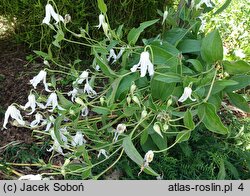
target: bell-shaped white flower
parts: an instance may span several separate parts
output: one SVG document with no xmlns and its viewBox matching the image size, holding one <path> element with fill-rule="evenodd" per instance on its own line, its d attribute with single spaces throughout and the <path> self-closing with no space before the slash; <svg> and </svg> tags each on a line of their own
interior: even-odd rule
<svg viewBox="0 0 250 196">
<path fill-rule="evenodd" d="M 95 27 L 98 27 L 98 30 L 105 22 L 105 16 L 102 14 L 100 14 L 99 17 L 99 22 L 98 26 Z"/>
<path fill-rule="evenodd" d="M 55 122 L 55 118 L 53 116 L 49 116 L 48 120 L 47 118 L 46 121 L 46 127 L 45 132 L 49 131 L 51 127 L 54 123 Z"/>
<path fill-rule="evenodd" d="M 23 126 L 25 125 L 25 121 L 24 121 L 20 112 L 14 105 L 10 105 L 7 109 L 5 113 L 4 123 L 3 124 L 3 128 L 7 129 L 6 125 L 7 125 L 9 117 L 11 116 L 11 118 L 15 119 L 19 124 Z"/>
<path fill-rule="evenodd" d="M 153 76 L 154 74 L 154 66 L 151 62 L 150 60 L 150 56 L 149 52 L 145 51 L 143 52 L 142 52 L 140 56 L 140 60 L 138 64 L 134 65 L 130 70 L 132 71 L 130 72 L 134 72 L 138 69 L 140 69 L 141 73 L 141 75 L 139 76 L 144 77 L 148 71 L 149 75 L 149 76 Z"/>
<path fill-rule="evenodd" d="M 30 115 L 33 113 L 34 113 L 36 106 L 36 100 L 35 95 L 31 93 L 28 97 L 28 102 L 24 105 L 26 106 L 21 107 L 25 110 L 30 107 L 32 110 L 30 113 L 27 114 Z"/>
<path fill-rule="evenodd" d="M 118 54 L 117 55 L 116 60 L 120 59 L 122 55 L 125 50 L 124 46 L 123 48 L 122 46 Z"/>
<path fill-rule="evenodd" d="M 85 142 L 86 144 L 86 140 L 85 140 L 83 135 L 81 131 L 77 131 L 75 136 L 73 137 L 72 138 L 72 146 L 76 147 L 74 146 L 80 146 L 84 144 Z"/>
<path fill-rule="evenodd" d="M 187 87 L 186 88 L 185 86 L 184 91 L 182 95 L 178 100 L 179 102 L 183 102 L 187 100 L 188 98 L 193 101 L 196 101 L 196 99 L 191 97 L 192 91 L 192 90 L 189 86 Z"/>
<path fill-rule="evenodd" d="M 143 166 L 146 167 L 150 164 L 149 163 L 153 161 L 154 153 L 152 150 L 150 150 L 145 154 L 144 158 L 144 162 Z"/>
<path fill-rule="evenodd" d="M 107 159 L 108 158 L 107 151 L 104 149 L 100 149 L 97 157 L 98 158 L 102 155 Z"/>
<path fill-rule="evenodd" d="M 34 127 L 38 126 L 41 121 L 44 122 L 43 116 L 39 113 L 36 113 L 35 116 L 35 120 L 31 122 L 30 127 L 34 128 Z"/>
<path fill-rule="evenodd" d="M 96 91 L 94 91 L 92 87 L 90 85 L 88 81 L 86 81 L 86 83 L 84 87 L 84 93 L 88 93 L 86 94 L 91 98 L 97 97 L 95 96 L 97 95 Z"/>
<path fill-rule="evenodd" d="M 76 96 L 77 96 L 78 93 L 78 89 L 76 88 L 72 88 L 74 89 L 66 94 L 69 96 L 71 96 L 71 101 L 73 102 L 74 101 Z"/>
<path fill-rule="evenodd" d="M 35 175 L 29 174 L 30 175 L 25 175 L 21 176 L 18 180 L 42 180 L 42 176 L 39 174 Z"/>
<path fill-rule="evenodd" d="M 57 24 L 60 21 L 64 22 L 64 20 L 62 16 L 56 13 L 54 9 L 51 4 L 47 4 L 45 7 L 45 17 L 42 22 L 43 23 L 48 25 L 50 24 L 51 16 L 53 17 Z"/>
<path fill-rule="evenodd" d="M 46 78 L 47 72 L 43 70 L 41 70 L 34 78 L 30 80 L 30 82 L 33 86 L 35 88 L 35 90 L 39 82 L 40 83 L 42 80 L 46 91 L 48 92 L 52 92 L 48 89 L 48 84 L 46 82 Z"/>
<path fill-rule="evenodd" d="M 120 135 L 125 132 L 126 128 L 126 125 L 124 124 L 118 124 L 116 130 L 114 130 L 115 134 L 113 140 L 114 141 L 116 142 L 118 139 L 119 135 Z"/>
<path fill-rule="evenodd" d="M 211 2 L 211 0 L 200 0 L 200 1 L 195 7 L 196 9 L 200 9 L 203 4 L 206 4 L 207 7 L 211 7 L 212 9 L 213 6 Z"/>
<path fill-rule="evenodd" d="M 107 61 L 110 61 L 112 57 L 113 58 L 115 62 L 117 58 L 117 54 L 116 56 L 114 49 L 110 49 L 110 53 L 108 59 L 107 57 Z"/>
<path fill-rule="evenodd" d="M 45 106 L 46 109 L 48 106 L 52 106 L 52 109 L 47 111 L 53 112 L 56 107 L 58 107 L 59 110 L 65 110 L 60 106 L 59 106 L 57 98 L 57 94 L 53 92 L 54 93 L 51 93 L 47 100 L 47 102 Z"/>
<path fill-rule="evenodd" d="M 77 84 L 82 84 L 86 79 L 87 81 L 88 77 L 89 73 L 87 71 L 83 71 L 81 75 L 79 76 L 77 80 Z"/>
<path fill-rule="evenodd" d="M 54 140 L 53 146 L 48 150 L 46 151 L 51 152 L 53 150 L 54 150 L 60 154 L 64 156 L 66 154 L 64 154 L 62 149 L 61 146 L 57 140 Z"/>
</svg>

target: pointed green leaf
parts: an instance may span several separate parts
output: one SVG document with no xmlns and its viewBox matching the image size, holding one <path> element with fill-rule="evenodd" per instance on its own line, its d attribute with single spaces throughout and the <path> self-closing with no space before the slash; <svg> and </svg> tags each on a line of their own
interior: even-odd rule
<svg viewBox="0 0 250 196">
<path fill-rule="evenodd" d="M 129 158 L 133 160 L 134 162 L 140 166 L 144 165 L 143 164 L 143 159 L 139 153 L 134 146 L 132 142 L 130 137 L 128 136 L 123 139 L 123 147 L 125 151 L 125 152 Z M 159 176 L 159 174 L 157 174 L 154 170 L 149 167 L 146 167 L 143 171 L 148 174 L 155 176 Z"/>
<path fill-rule="evenodd" d="M 198 108 L 198 113 L 199 119 L 203 122 L 207 129 L 213 132 L 220 134 L 227 134 L 228 132 L 228 128 L 224 126 L 219 117 L 216 113 L 215 106 L 209 103 L 202 103 Z"/>
<path fill-rule="evenodd" d="M 193 130 L 195 127 L 195 125 L 193 121 L 193 117 L 191 112 L 189 111 L 191 110 L 187 110 L 184 115 L 184 124 L 189 130 Z"/>
<path fill-rule="evenodd" d="M 55 121 L 54 126 L 54 133 L 57 140 L 60 145 L 64 145 L 63 140 L 62 142 L 60 131 L 61 123 L 64 118 L 64 115 L 60 115 L 62 116 L 58 116 Z"/>
<path fill-rule="evenodd" d="M 201 46 L 201 53 L 202 59 L 208 63 L 215 63 L 215 62 L 223 59 L 223 47 L 221 38 L 219 33 L 218 30 L 215 30 L 211 32 L 204 38 L 203 38 Z"/>
<path fill-rule="evenodd" d="M 230 74 L 245 74 L 250 72 L 250 64 L 249 64 L 246 62 L 242 60 L 238 60 L 240 61 L 231 62 L 227 61 L 223 61 L 223 64 L 225 71 L 229 73 Z"/>
<path fill-rule="evenodd" d="M 229 97 L 229 101 L 234 105 L 240 109 L 246 112 L 250 112 L 250 108 L 247 102 L 244 98 L 244 97 L 238 94 L 234 93 L 227 93 L 227 94 Z"/>
<path fill-rule="evenodd" d="M 189 130 L 185 130 L 187 131 L 183 131 L 177 134 L 176 141 L 178 143 L 179 143 L 189 140 L 189 139 L 191 135 L 191 131 Z"/>
<path fill-rule="evenodd" d="M 107 7 L 104 1 L 105 0 L 98 0 L 98 7 L 101 12 L 105 14 L 107 11 Z"/>
</svg>

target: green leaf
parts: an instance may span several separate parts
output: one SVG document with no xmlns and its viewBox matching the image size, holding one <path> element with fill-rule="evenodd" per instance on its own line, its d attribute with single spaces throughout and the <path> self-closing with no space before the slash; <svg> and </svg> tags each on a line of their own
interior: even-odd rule
<svg viewBox="0 0 250 196">
<path fill-rule="evenodd" d="M 155 74 L 154 78 L 152 79 L 159 81 L 166 83 L 166 84 L 173 83 L 181 82 L 182 80 L 180 75 L 175 73 L 167 72 L 169 73 L 163 73 Z"/>
<path fill-rule="evenodd" d="M 212 95 L 216 94 L 223 90 L 224 89 L 228 86 L 238 85 L 237 84 L 239 83 L 233 80 L 227 79 L 229 80 L 223 79 L 221 80 L 219 80 L 215 82 L 212 90 Z M 208 87 L 210 87 L 209 85 Z"/>
<path fill-rule="evenodd" d="M 38 55 L 47 60 L 50 60 L 51 59 L 49 55 L 49 54 L 46 53 L 41 51 L 34 50 L 34 53 Z"/>
<path fill-rule="evenodd" d="M 74 104 L 63 96 L 62 94 L 58 92 L 57 95 L 59 99 L 60 104 L 63 108 L 68 109 L 70 109 Z"/>
<path fill-rule="evenodd" d="M 104 1 L 105 0 L 98 0 L 98 7 L 101 12 L 105 14 L 107 11 L 107 7 Z"/>
<path fill-rule="evenodd" d="M 203 71 L 203 66 L 200 62 L 199 60 L 195 59 L 189 59 L 185 62 L 187 62 L 191 63 L 196 71 L 201 72 Z"/>
<path fill-rule="evenodd" d="M 166 86 L 166 82 L 161 81 L 157 80 L 154 79 L 154 77 L 151 81 L 150 85 L 151 89 L 151 93 L 152 97 L 156 99 L 160 99 L 164 101 L 171 95 L 174 90 L 174 89 L 176 85 L 176 83 L 168 83 Z"/>
<path fill-rule="evenodd" d="M 92 111 L 98 114 L 105 115 L 107 115 L 111 113 L 111 111 L 107 108 L 98 106 L 94 106 L 96 107 L 92 108 Z"/>
<path fill-rule="evenodd" d="M 122 78 L 121 83 L 120 81 L 119 88 L 117 90 L 115 98 L 118 99 L 123 95 L 124 97 L 126 93 L 127 95 L 127 90 L 128 92 L 133 81 L 135 81 L 137 78 L 138 77 L 137 74 L 131 74 L 129 75 L 128 75 Z"/>
<path fill-rule="evenodd" d="M 108 98 L 108 104 L 109 106 L 113 105 L 113 104 L 115 101 L 115 96 L 116 96 L 119 85 L 122 79 L 122 77 L 119 77 L 117 78 L 113 81 L 111 85 L 112 89 L 111 94 Z"/>
<path fill-rule="evenodd" d="M 224 180 L 226 176 L 226 173 L 224 161 L 221 159 L 220 162 L 219 168 L 219 172 L 217 178 L 219 180 Z"/>
<path fill-rule="evenodd" d="M 229 73 L 230 74 L 245 74 L 249 72 L 250 72 L 250 64 L 249 64 L 246 62 L 242 60 L 238 60 L 240 61 L 231 62 L 227 61 L 223 61 L 223 64 L 225 71 Z"/>
<path fill-rule="evenodd" d="M 154 19 L 156 20 L 152 20 L 141 23 L 139 27 L 137 28 L 135 28 L 131 29 L 129 33 L 128 34 L 127 39 L 130 45 L 134 45 L 137 41 L 140 35 L 144 30 L 146 28 L 154 24 L 160 20 L 158 19 Z"/>
<path fill-rule="evenodd" d="M 220 134 L 227 134 L 228 132 L 228 128 L 224 126 L 219 117 L 216 113 L 215 106 L 209 103 L 202 103 L 198 108 L 198 113 L 199 119 L 203 122 L 207 129 L 213 132 Z"/>
<path fill-rule="evenodd" d="M 187 110 L 184 115 L 184 124 L 189 130 L 193 130 L 195 127 L 195 125 L 193 121 L 193 117 L 191 112 L 189 111 L 191 110 Z"/>
<path fill-rule="evenodd" d="M 223 59 L 223 47 L 221 38 L 219 33 L 217 29 L 208 34 L 205 38 L 203 38 L 201 46 L 201 55 L 202 59 L 208 63 L 215 63 L 215 62 Z"/>
<path fill-rule="evenodd" d="M 250 108 L 247 102 L 244 98 L 244 97 L 238 94 L 234 93 L 227 93 L 227 94 L 229 97 L 229 101 L 234 105 L 240 109 L 246 112 L 250 112 Z"/>
<path fill-rule="evenodd" d="M 64 35 L 63 31 L 59 29 L 57 32 L 58 33 L 54 36 L 55 40 L 51 43 L 54 45 L 59 48 L 60 48 L 60 47 L 59 43 L 64 39 Z"/>
<path fill-rule="evenodd" d="M 167 141 L 166 139 L 161 137 L 159 134 L 155 133 L 153 134 L 151 134 L 150 137 L 151 137 L 153 141 L 159 149 L 160 150 L 162 150 L 167 148 Z"/>
<path fill-rule="evenodd" d="M 230 4 L 232 0 L 226 0 L 224 4 L 212 15 L 214 15 L 218 14 L 224 11 Z"/>
<path fill-rule="evenodd" d="M 201 48 L 201 42 L 200 40 L 186 39 L 182 41 L 178 44 L 177 48 L 183 53 L 191 53 L 200 52 Z"/>
<path fill-rule="evenodd" d="M 191 135 L 191 131 L 189 130 L 185 130 L 187 131 L 183 131 L 177 134 L 176 141 L 178 143 L 179 143 L 189 140 L 189 139 Z"/>
<path fill-rule="evenodd" d="M 235 80 L 234 81 L 238 82 L 238 84 L 226 87 L 225 90 L 226 92 L 230 92 L 244 88 L 248 86 L 249 84 L 250 86 L 250 76 L 248 75 L 235 75 L 237 76 L 233 76 L 229 79 L 231 80 Z"/>
<path fill-rule="evenodd" d="M 132 142 L 130 137 L 128 136 L 123 139 L 123 147 L 125 151 L 125 152 L 129 158 L 133 160 L 134 162 L 140 166 L 144 165 L 143 164 L 143 159 L 139 153 L 134 146 Z M 148 174 L 155 176 L 159 176 L 159 174 L 157 174 L 154 170 L 149 167 L 145 167 L 143 171 Z"/>
<path fill-rule="evenodd" d="M 61 138 L 60 131 L 61 123 L 64 118 L 64 115 L 60 115 L 62 116 L 58 116 L 55 121 L 54 126 L 54 133 L 57 140 L 60 145 L 64 145 L 64 144 Z"/>
</svg>

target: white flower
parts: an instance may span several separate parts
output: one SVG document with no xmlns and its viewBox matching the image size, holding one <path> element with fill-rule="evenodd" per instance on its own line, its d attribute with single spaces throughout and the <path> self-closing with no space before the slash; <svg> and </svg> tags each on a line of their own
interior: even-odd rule
<svg viewBox="0 0 250 196">
<path fill-rule="evenodd" d="M 147 109 L 144 109 L 141 114 L 141 119 L 144 119 L 147 115 L 148 114 L 146 110 Z"/>
<path fill-rule="evenodd" d="M 212 5 L 210 0 L 199 0 L 201 1 L 197 4 L 195 8 L 198 9 L 202 8 L 201 7 L 201 5 L 206 4 L 207 7 L 213 7 L 213 5 Z"/>
<path fill-rule="evenodd" d="M 15 106 L 11 105 L 7 108 L 7 109 L 5 113 L 4 123 L 3 124 L 3 128 L 7 129 L 6 125 L 7 125 L 9 117 L 11 116 L 14 119 L 21 125 L 24 126 L 25 124 L 25 122 L 22 117 L 20 112 Z"/>
<path fill-rule="evenodd" d="M 163 138 L 163 136 L 161 132 L 160 126 L 156 123 L 155 123 L 153 127 L 154 131 Z"/>
<path fill-rule="evenodd" d="M 72 88 L 74 89 L 66 94 L 69 96 L 71 96 L 71 101 L 73 102 L 78 93 L 78 89 L 76 88 Z"/>
<path fill-rule="evenodd" d="M 34 127 L 38 126 L 38 124 L 42 121 L 44 121 L 43 117 L 40 113 L 36 113 L 35 116 L 35 120 L 31 122 L 30 127 L 34 128 Z"/>
<path fill-rule="evenodd" d="M 150 58 L 149 52 L 145 51 L 143 52 L 142 52 L 140 56 L 140 60 L 138 64 L 134 65 L 130 70 L 132 71 L 130 72 L 134 72 L 139 68 L 141 72 L 141 77 L 144 77 L 148 71 L 149 75 L 149 76 L 153 76 L 154 72 L 154 65 L 151 63 Z"/>
<path fill-rule="evenodd" d="M 100 14 L 99 17 L 99 25 L 97 26 L 99 30 L 99 28 L 105 23 L 105 16 L 102 14 Z"/>
<path fill-rule="evenodd" d="M 39 82 L 40 83 L 42 80 L 46 91 L 48 92 L 52 92 L 48 89 L 48 84 L 46 82 L 46 75 L 47 75 L 46 71 L 42 70 L 38 73 L 38 75 L 34 77 L 34 78 L 30 80 L 30 82 L 33 86 L 35 88 L 35 90 Z"/>
<path fill-rule="evenodd" d="M 149 163 L 153 161 L 154 154 L 152 150 L 150 150 L 145 154 L 144 161 L 144 165 L 142 166 L 146 167 L 150 164 Z"/>
<path fill-rule="evenodd" d="M 123 48 L 122 46 L 116 58 L 116 60 L 120 59 L 120 58 L 125 50 L 124 46 Z"/>
<path fill-rule="evenodd" d="M 50 110 L 47 111 L 53 112 L 53 111 L 57 106 L 59 110 L 65 110 L 60 106 L 58 105 L 57 96 L 57 94 L 53 92 L 54 93 L 51 93 L 47 100 L 47 102 L 45 106 L 45 108 L 46 108 L 51 105 L 52 105 L 52 109 Z"/>
<path fill-rule="evenodd" d="M 91 86 L 90 86 L 88 81 L 86 81 L 86 83 L 84 87 L 84 93 L 87 93 L 90 98 L 92 98 L 96 97 L 97 94 L 96 91 L 95 92 Z"/>
<path fill-rule="evenodd" d="M 49 119 L 46 120 L 47 125 L 46 126 L 45 132 L 49 131 L 52 125 L 53 123 L 54 125 L 55 119 L 53 116 L 49 116 Z"/>
<path fill-rule="evenodd" d="M 20 177 L 18 180 L 42 180 L 42 176 L 39 174 L 38 175 L 34 175 L 30 174 L 31 175 L 25 175 Z"/>
<path fill-rule="evenodd" d="M 85 105 L 81 111 L 81 115 L 84 117 L 88 115 L 89 111 L 88 107 Z"/>
<path fill-rule="evenodd" d="M 21 107 L 25 110 L 30 107 L 32 110 L 30 113 L 27 114 L 30 115 L 33 113 L 34 113 L 36 106 L 36 99 L 34 94 L 30 94 L 28 97 L 28 102 L 24 105 L 26 106 Z"/>
<path fill-rule="evenodd" d="M 247 56 L 245 55 L 243 50 L 241 49 L 236 50 L 234 52 L 235 56 L 236 56 L 243 59 L 244 58 Z"/>
<path fill-rule="evenodd" d="M 113 141 L 117 141 L 119 136 L 120 134 L 121 136 L 122 132 L 123 134 L 126 129 L 126 125 L 124 124 L 118 124 L 116 130 L 114 131 L 115 133 L 113 140 Z"/>
<path fill-rule="evenodd" d="M 77 84 L 82 84 L 84 80 L 85 81 L 86 80 L 87 81 L 89 73 L 87 71 L 83 71 L 81 75 L 79 76 L 77 80 Z"/>
<path fill-rule="evenodd" d="M 54 140 L 53 146 L 48 150 L 46 151 L 51 152 L 53 150 L 54 150 L 61 154 L 62 155 L 64 155 L 63 151 L 58 141 L 56 140 Z"/>
<path fill-rule="evenodd" d="M 64 22 L 64 21 L 63 17 L 55 12 L 54 9 L 51 4 L 47 4 L 45 7 L 45 17 L 42 22 L 43 23 L 48 25 L 50 24 L 51 16 L 53 17 L 57 24 L 60 21 Z"/>
<path fill-rule="evenodd" d="M 86 143 L 86 139 L 85 141 L 83 134 L 82 136 L 82 132 L 78 131 L 77 131 L 76 135 L 73 137 L 72 138 L 72 146 L 75 146 L 73 147 L 78 146 L 80 146 L 84 144 L 82 143 Z"/>
<path fill-rule="evenodd" d="M 107 159 L 108 158 L 107 151 L 104 149 L 100 149 L 97 157 L 98 158 L 102 155 Z"/>
<path fill-rule="evenodd" d="M 192 91 L 192 89 L 188 86 L 189 87 L 185 87 L 184 90 L 183 94 L 182 95 L 178 100 L 179 102 L 183 102 L 187 100 L 188 98 L 193 101 L 195 101 L 197 100 L 191 97 Z"/>
<path fill-rule="evenodd" d="M 114 60 L 112 63 L 114 63 L 116 61 L 117 57 L 117 55 L 115 53 L 114 49 L 110 49 L 110 53 L 108 59 L 107 57 L 107 61 L 110 61 L 112 57 Z"/>
</svg>

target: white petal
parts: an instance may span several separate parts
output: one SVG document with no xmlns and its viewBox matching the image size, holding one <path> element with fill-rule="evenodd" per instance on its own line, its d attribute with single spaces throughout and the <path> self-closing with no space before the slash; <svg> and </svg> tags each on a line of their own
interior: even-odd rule
<svg viewBox="0 0 250 196">
<path fill-rule="evenodd" d="M 11 108 L 9 108 L 13 106 L 9 106 L 6 111 L 5 114 L 4 123 L 3 124 L 3 128 L 7 129 L 6 125 L 7 125 L 10 114 Z"/>
<path fill-rule="evenodd" d="M 150 62 L 148 62 L 148 70 L 149 76 L 153 76 L 154 74 L 154 65 Z"/>
<path fill-rule="evenodd" d="M 139 64 L 134 65 L 131 69 L 130 68 L 131 72 L 137 72 L 135 71 L 139 68 Z"/>
<path fill-rule="evenodd" d="M 99 17 L 99 25 L 97 26 L 98 28 L 99 29 L 105 21 L 105 16 L 102 14 L 100 14 Z"/>
<path fill-rule="evenodd" d="M 42 70 L 38 73 L 39 74 L 34 77 L 32 77 L 34 78 L 30 80 L 30 82 L 36 90 L 36 87 L 38 84 L 39 83 L 45 78 L 46 78 L 46 72 L 43 70 Z"/>
<path fill-rule="evenodd" d="M 20 177 L 18 180 L 42 180 L 42 176 L 40 174 L 36 175 L 33 175 L 29 174 L 31 175 L 25 175 Z"/>
</svg>

